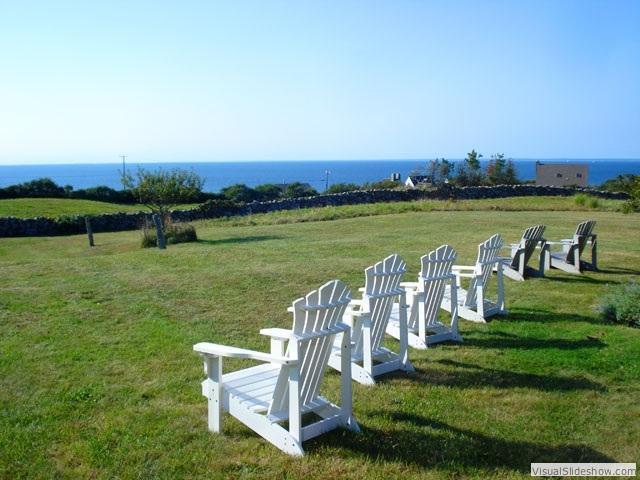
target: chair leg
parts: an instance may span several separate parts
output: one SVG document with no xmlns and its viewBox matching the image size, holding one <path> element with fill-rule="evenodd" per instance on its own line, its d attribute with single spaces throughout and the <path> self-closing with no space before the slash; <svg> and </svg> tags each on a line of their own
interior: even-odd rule
<svg viewBox="0 0 640 480">
<path fill-rule="evenodd" d="M 400 348 L 400 356 L 401 362 L 405 371 L 414 371 L 413 367 L 410 362 L 408 356 L 408 339 L 407 316 L 407 310 L 408 306 L 406 302 L 406 293 L 403 292 L 399 297 L 399 308 Z"/>
<path fill-rule="evenodd" d="M 500 313 L 506 313 L 505 302 L 503 273 L 502 264 L 498 262 L 497 283 L 497 303 Z"/>
<path fill-rule="evenodd" d="M 341 415 L 343 425 L 351 430 L 359 432 L 359 427 L 352 414 L 352 389 L 351 380 L 352 376 L 351 371 L 351 332 L 349 328 L 342 334 L 341 353 Z"/>
<path fill-rule="evenodd" d="M 221 431 L 222 403 L 222 387 L 221 383 L 222 379 L 222 357 L 206 355 L 205 362 L 207 372 L 208 386 L 208 427 L 210 431 L 218 433 Z"/>
<path fill-rule="evenodd" d="M 452 281 L 451 299 L 452 303 L 451 314 L 451 330 L 452 336 L 454 341 L 462 341 L 462 338 L 459 332 L 458 319 L 458 310 L 457 293 L 457 289 L 453 288 L 453 283 Z"/>
<path fill-rule="evenodd" d="M 300 369 L 299 365 L 294 365 L 289 367 L 289 377 L 288 381 L 289 387 L 289 433 L 296 442 L 301 443 L 302 441 L 302 430 L 300 396 Z M 293 348 L 293 355 L 297 360 L 299 357 L 299 350 L 300 346 L 298 340 L 292 340 L 290 344 Z"/>
</svg>

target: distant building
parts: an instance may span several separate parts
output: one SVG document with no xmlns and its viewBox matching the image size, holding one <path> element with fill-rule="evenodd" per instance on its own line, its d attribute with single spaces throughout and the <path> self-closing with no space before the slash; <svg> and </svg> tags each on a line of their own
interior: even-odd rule
<svg viewBox="0 0 640 480">
<path fill-rule="evenodd" d="M 405 182 L 405 186 L 409 188 L 417 188 L 420 186 L 429 186 L 431 185 L 429 176 L 421 175 L 409 175 Z"/>
<path fill-rule="evenodd" d="M 586 187 L 588 184 L 588 164 L 564 163 L 548 163 L 536 162 L 536 185 L 549 186 L 574 186 Z"/>
<path fill-rule="evenodd" d="M 392 181 L 400 182 L 401 180 L 401 174 L 399 173 L 395 173 L 395 172 L 391 174 L 390 179 Z"/>
</svg>

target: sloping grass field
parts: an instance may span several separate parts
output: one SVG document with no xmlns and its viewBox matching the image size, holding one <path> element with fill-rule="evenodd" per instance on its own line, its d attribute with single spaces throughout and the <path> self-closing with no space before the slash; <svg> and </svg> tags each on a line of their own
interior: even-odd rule
<svg viewBox="0 0 640 480">
<path fill-rule="evenodd" d="M 63 216 L 84 215 L 93 215 L 107 213 L 130 212 L 148 211 L 147 207 L 139 204 L 135 205 L 118 204 L 98 201 L 77 199 L 51 198 L 18 198 L 14 199 L 0 199 L 0 217 L 11 216 L 21 218 L 31 218 L 40 216 L 54 218 Z M 175 208 L 192 208 L 196 204 L 186 204 Z"/>
<path fill-rule="evenodd" d="M 511 200 L 500 200 L 491 210 L 377 212 L 385 215 L 346 214 L 339 209 L 323 209 L 324 218 L 311 218 L 303 211 L 244 218 L 195 223 L 200 242 L 171 246 L 165 251 L 141 249 L 139 232 L 96 234 L 96 248 L 88 249 L 85 236 L 0 240 L 0 478 L 458 478 L 529 478 L 530 462 L 639 462 L 640 454 L 640 330 L 600 322 L 596 306 L 608 286 L 639 278 L 640 269 L 640 216 L 608 212 L 544 211 L 505 211 Z M 334 277 L 347 281 L 356 296 L 366 267 L 392 252 L 400 253 L 409 263 L 408 280 L 417 276 L 420 255 L 447 242 L 459 252 L 459 264 L 472 264 L 478 243 L 499 231 L 507 242 L 516 242 L 525 226 L 546 223 L 548 239 L 567 238 L 579 220 L 597 219 L 600 270 L 576 277 L 553 270 L 547 277 L 521 283 L 505 280 L 509 315 L 481 325 L 460 321 L 465 343 L 440 345 L 427 351 L 409 351 L 416 373 L 384 375 L 375 387 L 354 386 L 354 412 L 363 433 L 335 431 L 305 443 L 306 457 L 299 459 L 288 457 L 228 415 L 223 418 L 224 436 L 207 432 L 206 401 L 200 394 L 202 362 L 192 349 L 194 342 L 209 341 L 269 351 L 269 339 L 258 334 L 259 328 L 291 326 L 287 308 L 293 300 Z M 340 376 L 330 371 L 324 384 L 327 397 L 337 398 Z M 227 371 L 250 363 L 226 360 Z"/>
</svg>

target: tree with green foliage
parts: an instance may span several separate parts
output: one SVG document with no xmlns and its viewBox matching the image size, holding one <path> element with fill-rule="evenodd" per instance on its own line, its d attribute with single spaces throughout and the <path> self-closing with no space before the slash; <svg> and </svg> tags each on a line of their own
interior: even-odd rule
<svg viewBox="0 0 640 480">
<path fill-rule="evenodd" d="M 468 153 L 466 159 L 458 165 L 456 178 L 454 182 L 460 186 L 476 186 L 484 184 L 484 177 L 479 159 L 483 156 L 474 150 Z"/>
<path fill-rule="evenodd" d="M 220 192 L 225 198 L 232 201 L 236 203 L 248 203 L 257 200 L 258 196 L 257 192 L 253 189 L 249 187 L 244 184 L 235 184 L 223 188 Z"/>
<path fill-rule="evenodd" d="M 429 179 L 429 183 L 433 185 L 440 185 L 444 183 L 451 175 L 453 168 L 453 164 L 444 158 L 438 158 L 429 161 L 426 168 L 425 173 Z"/>
<path fill-rule="evenodd" d="M 390 189 L 396 189 L 405 186 L 401 183 L 390 179 L 387 179 L 376 182 L 367 182 L 362 185 L 362 190 L 369 190 Z"/>
<path fill-rule="evenodd" d="M 634 179 L 632 184 L 628 188 L 628 192 L 630 196 L 630 199 L 626 201 L 623 205 L 622 211 L 625 213 L 640 212 L 640 176 L 636 175 Z"/>
<path fill-rule="evenodd" d="M 326 192 L 330 194 L 336 193 L 340 193 L 354 191 L 362 189 L 360 186 L 354 183 L 335 183 L 328 188 Z"/>
<path fill-rule="evenodd" d="M 492 156 L 486 168 L 485 179 L 489 185 L 511 185 L 520 183 L 517 176 L 513 162 L 510 158 L 508 161 L 503 153 L 497 153 Z"/>
<path fill-rule="evenodd" d="M 294 182 L 287 185 L 283 192 L 283 196 L 287 198 L 293 198 L 306 197 L 318 195 L 318 192 L 313 188 L 308 185 L 298 182 Z"/>
<path fill-rule="evenodd" d="M 67 196 L 67 191 L 62 187 L 58 185 L 50 178 L 41 178 L 15 185 L 13 185 L 0 189 L 0 198 L 17 198 L 34 197 L 63 198 Z"/>
<path fill-rule="evenodd" d="M 279 199 L 282 195 L 282 189 L 278 185 L 272 184 L 263 184 L 255 187 L 254 192 L 255 190 L 256 196 L 258 201 L 269 201 Z"/>
<path fill-rule="evenodd" d="M 194 172 L 180 169 L 173 169 L 168 171 L 161 169 L 151 171 L 139 168 L 134 178 L 131 174 L 125 175 L 123 179 L 124 185 L 140 203 L 148 207 L 152 212 L 160 215 L 163 220 L 172 208 L 182 203 L 189 203 L 197 200 L 201 194 L 204 180 Z"/>
<path fill-rule="evenodd" d="M 631 174 L 627 173 L 627 174 L 618 175 L 617 177 L 607 180 L 599 187 L 603 190 L 612 191 L 616 191 L 630 193 L 633 189 L 635 184 L 637 184 L 640 175 Z"/>
</svg>

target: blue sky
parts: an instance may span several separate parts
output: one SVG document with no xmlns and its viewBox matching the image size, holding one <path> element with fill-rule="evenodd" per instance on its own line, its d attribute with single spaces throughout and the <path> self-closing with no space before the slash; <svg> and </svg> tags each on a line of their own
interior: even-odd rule
<svg viewBox="0 0 640 480">
<path fill-rule="evenodd" d="M 516 158 L 640 158 L 640 1 L 370 1 L 201 1 L 18 2 L 0 0 L 0 164 L 62 162 L 115 162 L 123 152 L 133 161 L 176 161 L 427 158 L 437 156 L 460 158 L 473 147 L 484 153 L 501 152 Z"/>
</svg>

